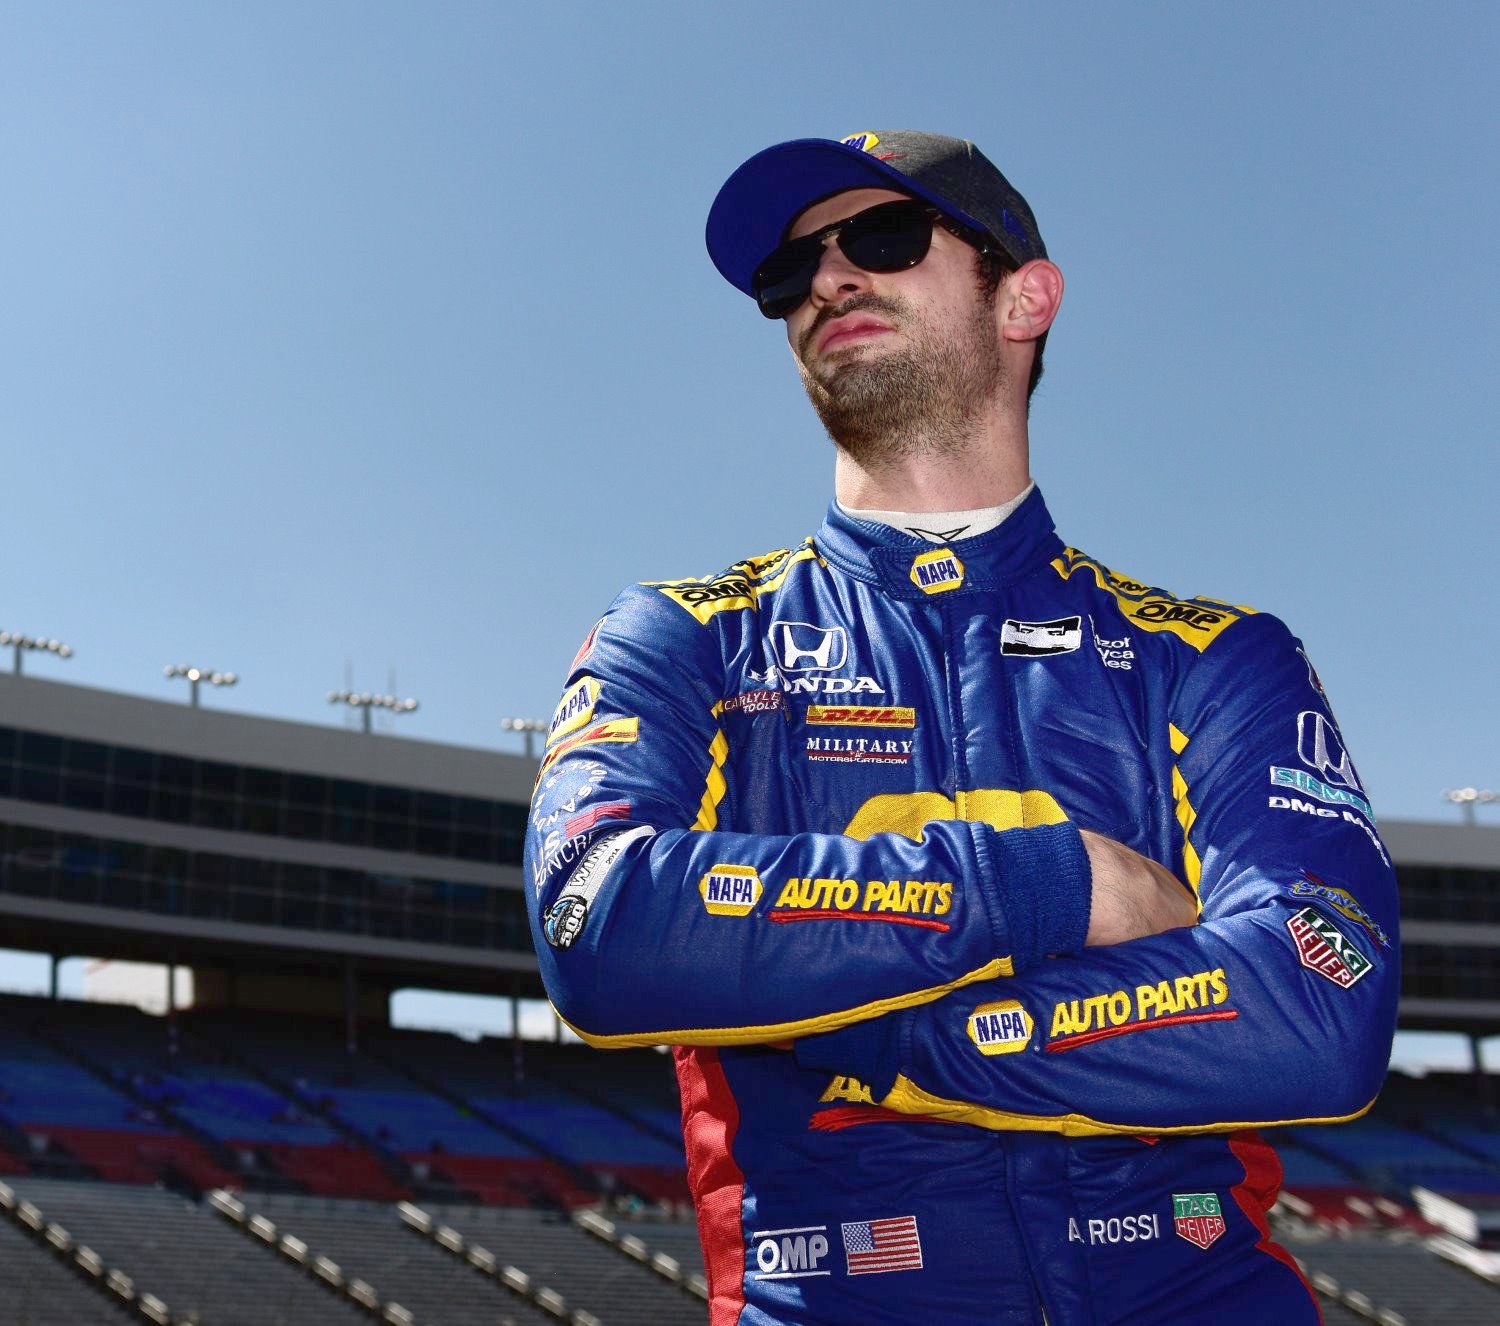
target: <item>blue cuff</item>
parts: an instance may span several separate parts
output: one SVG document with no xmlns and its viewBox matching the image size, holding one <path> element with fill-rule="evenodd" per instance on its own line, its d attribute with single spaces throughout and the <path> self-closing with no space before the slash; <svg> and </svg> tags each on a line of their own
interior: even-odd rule
<svg viewBox="0 0 1500 1326">
<path fill-rule="evenodd" d="M 899 1069 L 899 1051 L 902 1027 L 911 1014 L 903 1012 L 891 1014 L 859 1022 L 837 1030 L 800 1039 L 794 1044 L 793 1053 L 799 1067 L 853 1077 L 870 1088 L 873 1100 L 877 1103 L 892 1091 Z"/>
<path fill-rule="evenodd" d="M 1018 975 L 1048 955 L 1078 952 L 1084 947 L 1092 903 L 1092 870 L 1077 826 L 1069 821 L 1059 824 L 988 832 L 987 839 L 992 896 L 998 901 L 1008 933 L 1013 969 Z"/>
</svg>

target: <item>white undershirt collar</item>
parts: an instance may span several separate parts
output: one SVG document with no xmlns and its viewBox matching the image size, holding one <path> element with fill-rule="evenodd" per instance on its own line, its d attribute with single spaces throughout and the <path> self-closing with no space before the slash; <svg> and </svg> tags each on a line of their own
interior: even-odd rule
<svg viewBox="0 0 1500 1326">
<path fill-rule="evenodd" d="M 1027 487 L 1014 498 L 1004 504 L 972 510 L 916 513 L 880 510 L 853 509 L 840 505 L 846 514 L 858 520 L 885 524 L 909 534 L 941 545 L 960 539 L 976 537 L 996 528 L 1020 506 L 1033 490 L 1035 483 L 1028 483 Z"/>
</svg>

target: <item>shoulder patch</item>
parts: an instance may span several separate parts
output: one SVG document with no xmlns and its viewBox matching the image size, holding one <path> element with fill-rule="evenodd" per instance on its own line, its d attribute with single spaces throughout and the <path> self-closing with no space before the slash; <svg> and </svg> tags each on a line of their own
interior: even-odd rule
<svg viewBox="0 0 1500 1326">
<path fill-rule="evenodd" d="M 818 555 L 810 537 L 797 549 L 781 549 L 737 563 L 717 575 L 703 578 L 642 583 L 671 599 L 705 625 L 717 613 L 739 610 L 757 610 L 760 596 L 779 589 L 791 567 L 797 563 L 817 559 Z"/>
<path fill-rule="evenodd" d="M 1115 599 L 1123 615 L 1141 630 L 1173 634 L 1201 652 L 1235 621 L 1254 613 L 1255 609 L 1201 596 L 1181 600 L 1169 592 L 1143 583 L 1113 571 L 1073 548 L 1066 548 L 1051 564 L 1064 581 L 1076 574 L 1091 575 L 1098 586 Z"/>
</svg>

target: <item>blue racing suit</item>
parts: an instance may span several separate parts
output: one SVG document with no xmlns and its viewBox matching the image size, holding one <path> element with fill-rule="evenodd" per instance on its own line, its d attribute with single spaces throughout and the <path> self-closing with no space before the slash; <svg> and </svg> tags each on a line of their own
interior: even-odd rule
<svg viewBox="0 0 1500 1326">
<path fill-rule="evenodd" d="M 534 933 L 545 984 L 562 1018 L 597 1047 L 674 1045 L 689 1166 L 710 1281 L 712 1326 L 772 1324 L 1301 1323 L 1319 1320 L 1312 1294 L 1266 1227 L 1281 1168 L 1255 1127 L 1351 1119 L 1373 1102 L 1386 1066 L 1399 991 L 1394 873 L 1320 684 L 1299 644 L 1276 618 L 1207 598 L 1182 599 L 1115 573 L 1058 539 L 1039 491 L 992 532 L 941 546 L 850 517 L 835 504 L 815 538 L 707 578 L 631 586 L 587 636 L 550 729 L 525 854 Z M 1168 867 L 1199 902 L 1198 924 L 1111 947 L 1085 948 L 1092 880 L 1078 828 L 1098 830 Z"/>
</svg>

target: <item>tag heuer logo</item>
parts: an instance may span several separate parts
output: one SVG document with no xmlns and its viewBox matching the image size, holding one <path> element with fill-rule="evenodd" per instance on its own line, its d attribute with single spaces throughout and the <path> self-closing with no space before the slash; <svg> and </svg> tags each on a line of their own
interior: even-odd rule
<svg viewBox="0 0 1500 1326">
<path fill-rule="evenodd" d="M 1286 921 L 1286 926 L 1295 943 L 1301 965 L 1346 990 L 1368 973 L 1373 964 L 1338 927 L 1313 907 L 1305 907 Z"/>
<path fill-rule="evenodd" d="M 1174 1226 L 1178 1235 L 1203 1250 L 1208 1249 L 1226 1230 L 1219 1199 L 1216 1193 L 1173 1194 Z"/>
</svg>

